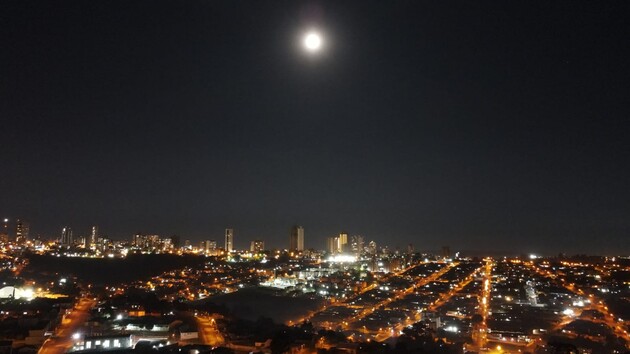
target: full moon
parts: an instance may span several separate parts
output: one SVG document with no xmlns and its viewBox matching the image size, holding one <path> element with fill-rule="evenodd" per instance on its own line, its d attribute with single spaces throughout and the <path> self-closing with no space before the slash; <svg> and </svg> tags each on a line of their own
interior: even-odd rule
<svg viewBox="0 0 630 354">
<path fill-rule="evenodd" d="M 321 47 L 322 43 L 322 39 L 320 35 L 314 32 L 310 32 L 304 37 L 304 41 L 303 42 L 306 49 L 311 52 L 315 52 L 319 50 Z"/>
</svg>

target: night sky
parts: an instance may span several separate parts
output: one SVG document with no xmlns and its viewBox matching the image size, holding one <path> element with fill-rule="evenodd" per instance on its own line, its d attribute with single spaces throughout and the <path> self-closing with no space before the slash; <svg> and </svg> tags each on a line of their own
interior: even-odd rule
<svg viewBox="0 0 630 354">
<path fill-rule="evenodd" d="M 412 243 L 417 250 L 436 250 L 447 244 L 453 250 L 558 253 L 630 253 L 630 1 L 308 1 L 5 1 L 0 2 L 0 217 L 25 218 L 31 225 L 31 235 L 58 236 L 63 226 L 73 227 L 76 236 L 86 234 L 93 223 L 113 239 L 130 239 L 135 232 L 223 241 L 223 229 L 234 227 L 236 247 L 245 248 L 252 239 L 265 239 L 267 247 L 287 247 L 290 225 L 304 225 L 307 247 L 324 249 L 326 238 L 343 231 L 396 248 Z M 308 56 L 300 45 L 300 36 L 309 28 L 318 28 L 324 36 L 323 52 Z"/>
</svg>

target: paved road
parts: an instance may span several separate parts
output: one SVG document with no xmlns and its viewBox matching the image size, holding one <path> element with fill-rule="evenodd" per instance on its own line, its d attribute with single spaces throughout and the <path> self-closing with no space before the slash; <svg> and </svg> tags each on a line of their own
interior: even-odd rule
<svg viewBox="0 0 630 354">
<path fill-rule="evenodd" d="M 200 338 L 203 343 L 208 345 L 215 346 L 220 346 L 225 344 L 225 340 L 223 336 L 217 328 L 215 320 L 210 316 L 196 316 L 196 320 L 197 320 Z"/>
<path fill-rule="evenodd" d="M 375 308 L 379 308 L 386 305 L 391 302 L 402 298 L 414 292 L 418 288 L 422 288 L 427 284 L 440 278 L 440 277 L 459 264 L 457 261 L 446 265 L 438 271 L 426 277 L 419 277 L 413 285 L 405 290 L 394 298 L 390 300 L 386 300 L 376 305 L 372 308 L 369 308 L 355 318 L 357 322 L 361 318 L 362 318 L 373 312 Z M 406 326 L 414 323 L 418 320 L 415 318 L 408 318 L 403 323 L 399 323 L 393 326 L 391 330 L 379 331 L 374 337 L 374 339 L 380 342 L 384 341 L 396 335 Z"/>
<path fill-rule="evenodd" d="M 69 315 L 67 315 L 59 327 L 56 332 L 56 338 L 51 338 L 45 341 L 37 354 L 60 354 L 65 353 L 72 347 L 73 343 L 72 335 L 89 319 L 89 310 L 97 303 L 91 299 L 82 298 Z"/>
<path fill-rule="evenodd" d="M 592 310 L 596 310 L 604 314 L 604 318 L 603 321 L 593 321 L 591 322 L 605 323 L 614 333 L 614 334 L 622 338 L 626 341 L 626 347 L 630 349 L 630 334 L 627 332 L 610 312 L 607 306 L 605 306 L 604 301 L 600 299 L 592 294 L 589 293 L 590 305 L 584 307 L 583 310 L 591 309 Z M 559 279 L 548 271 L 542 270 L 532 263 L 526 263 L 528 266 L 539 274 L 543 276 L 558 280 L 560 285 L 561 285 L 574 294 L 578 295 L 585 296 L 584 290 L 579 288 L 573 284 L 568 284 L 564 280 Z M 554 329 L 560 329 L 560 325 Z"/>
</svg>

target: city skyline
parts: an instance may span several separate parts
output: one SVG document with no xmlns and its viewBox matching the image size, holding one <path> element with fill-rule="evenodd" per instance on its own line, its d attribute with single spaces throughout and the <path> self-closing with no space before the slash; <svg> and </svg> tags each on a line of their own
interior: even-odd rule
<svg viewBox="0 0 630 354">
<path fill-rule="evenodd" d="M 436 239 L 421 245 L 410 243 L 403 245 L 384 242 L 378 243 L 373 239 L 366 239 L 365 235 L 352 234 L 342 231 L 333 235 L 326 235 L 309 240 L 310 244 L 305 246 L 304 226 L 294 225 L 290 228 L 288 247 L 281 242 L 277 244 L 273 242 L 269 243 L 266 239 L 250 235 L 235 237 L 237 230 L 232 228 L 222 229 L 224 235 L 205 235 L 200 238 L 190 238 L 180 235 L 164 235 L 148 232 L 137 232 L 119 237 L 114 237 L 100 234 L 100 225 L 91 225 L 86 235 L 84 229 L 75 234 L 71 226 L 64 226 L 58 235 L 38 235 L 28 238 L 30 226 L 27 222 L 17 219 L 15 225 L 11 225 L 11 220 L 5 217 L 2 236 L 19 244 L 28 241 L 55 241 L 64 246 L 83 246 L 87 248 L 97 243 L 102 236 L 104 240 L 118 242 L 136 244 L 138 237 L 148 237 L 167 240 L 171 243 L 176 239 L 183 244 L 185 242 L 195 249 L 199 244 L 201 249 L 225 250 L 229 248 L 235 252 L 251 250 L 256 243 L 256 250 L 317 251 L 325 251 L 331 253 L 356 254 L 364 251 L 368 248 L 387 249 L 392 252 L 440 254 L 447 258 L 451 256 L 443 253 L 451 247 L 440 244 L 440 240 Z M 572 254 L 566 249 L 554 250 L 530 248 L 518 250 L 505 250 L 472 248 L 468 249 L 455 246 L 455 252 L 464 256 L 521 256 L 534 254 L 540 256 L 554 256 L 558 254 Z M 624 256 L 623 251 L 598 254 L 602 256 Z M 25 225 L 26 237 L 18 238 L 20 230 L 20 224 Z M 222 245 L 217 240 L 223 239 Z M 175 246 L 176 250 L 182 245 Z"/>
<path fill-rule="evenodd" d="M 18 0 L 0 3 L 0 38 L 6 47 L 0 56 L 2 102 L 0 106 L 3 172 L 0 182 L 0 216 L 27 221 L 30 237 L 59 235 L 65 225 L 73 230 L 72 237 L 91 237 L 90 227 L 99 225 L 98 233 L 122 240 L 140 232 L 200 241 L 214 238 L 222 245 L 225 228 L 233 228 L 236 248 L 247 248 L 252 240 L 263 240 L 268 247 L 287 247 L 287 229 L 296 223 L 306 228 L 305 248 L 324 248 L 327 240 L 343 231 L 394 247 L 441 248 L 519 253 L 629 253 L 630 175 L 628 139 L 630 135 L 630 67 L 628 4 L 584 2 L 520 3 L 325 1 L 286 3 L 231 1 L 174 3 L 155 1 L 101 3 L 68 1 L 62 8 L 49 1 L 35 7 Z"/>
</svg>

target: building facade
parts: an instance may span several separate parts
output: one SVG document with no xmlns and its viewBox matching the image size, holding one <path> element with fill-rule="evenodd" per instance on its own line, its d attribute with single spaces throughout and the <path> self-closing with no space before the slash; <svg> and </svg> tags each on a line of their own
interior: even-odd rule
<svg viewBox="0 0 630 354">
<path fill-rule="evenodd" d="M 72 229 L 69 227 L 63 227 L 60 242 L 63 245 L 72 245 L 74 242 Z"/>
<path fill-rule="evenodd" d="M 227 229 L 225 229 L 225 251 L 227 252 L 231 252 L 233 251 L 233 247 L 234 235 L 233 229 L 229 228 Z"/>
<path fill-rule="evenodd" d="M 339 245 L 338 237 L 328 237 L 327 240 L 326 249 L 328 253 L 338 253 L 338 243 Z"/>
<path fill-rule="evenodd" d="M 351 239 L 351 250 L 356 256 L 361 255 L 364 251 L 364 240 L 363 236 L 358 235 L 354 235 Z"/>
<path fill-rule="evenodd" d="M 348 250 L 348 234 L 344 232 L 341 232 L 338 237 L 338 252 L 340 253 L 347 252 Z"/>
<path fill-rule="evenodd" d="M 99 232 L 98 227 L 99 226 L 95 225 L 93 227 L 92 225 L 91 233 L 89 239 L 89 245 L 94 245 L 97 243 L 99 236 Z"/>
<path fill-rule="evenodd" d="M 303 251 L 304 249 L 304 228 L 301 226 L 296 225 L 292 227 L 289 238 L 289 251 Z"/>
<path fill-rule="evenodd" d="M 29 236 L 29 224 L 20 219 L 17 219 L 16 224 L 16 242 L 21 243 L 27 241 Z"/>
<path fill-rule="evenodd" d="M 260 252 L 264 251 L 264 241 L 260 240 L 253 240 L 255 241 L 251 241 L 250 247 L 250 251 L 253 252 Z"/>
</svg>

